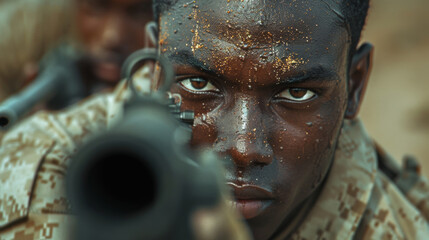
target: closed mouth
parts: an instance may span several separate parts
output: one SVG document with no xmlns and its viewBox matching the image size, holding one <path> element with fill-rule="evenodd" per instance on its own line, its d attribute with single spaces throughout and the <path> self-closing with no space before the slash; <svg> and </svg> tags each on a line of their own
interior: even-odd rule
<svg viewBox="0 0 429 240">
<path fill-rule="evenodd" d="M 235 209 L 246 219 L 250 219 L 256 217 L 262 213 L 273 201 L 274 197 L 272 192 L 262 187 L 250 184 L 242 183 L 238 184 L 233 182 L 228 182 L 227 184 L 232 190 L 235 200 L 229 201 L 231 208 Z"/>
</svg>

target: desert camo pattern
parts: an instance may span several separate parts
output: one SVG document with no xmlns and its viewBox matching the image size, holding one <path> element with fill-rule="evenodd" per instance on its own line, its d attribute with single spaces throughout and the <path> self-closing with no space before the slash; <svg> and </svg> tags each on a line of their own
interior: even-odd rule
<svg viewBox="0 0 429 240">
<path fill-rule="evenodd" d="M 109 127 L 121 117 L 123 101 L 130 96 L 124 81 L 112 93 L 99 95 L 86 100 L 79 104 L 63 111 L 54 113 L 41 112 L 29 118 L 3 136 L 0 148 L 0 240 L 64 239 L 68 239 L 70 226 L 73 221 L 73 217 L 70 206 L 66 197 L 64 181 L 70 158 L 79 146 L 90 138 Z"/>
<path fill-rule="evenodd" d="M 287 238 L 295 240 L 328 239 L 396 239 L 427 239 L 429 235 L 429 227 L 427 217 L 429 212 L 425 203 L 429 200 L 427 178 L 421 177 L 417 184 L 404 196 L 400 190 L 377 168 L 377 156 L 373 142 L 368 136 L 359 120 L 353 121 L 345 121 L 336 150 L 333 166 L 321 193 L 316 202 L 297 229 L 287 229 L 275 239 L 283 239 Z"/>
<path fill-rule="evenodd" d="M 99 95 L 86 100 L 79 104 L 63 111 L 54 113 L 42 112 L 29 118 L 3 136 L 0 147 L 0 240 L 72 239 L 71 230 L 74 219 L 71 209 L 65 194 L 64 180 L 71 157 L 78 147 L 90 138 L 111 126 L 121 118 L 123 102 L 131 95 L 123 81 L 112 93 Z M 345 122 L 340 138 L 332 168 L 324 187 L 317 200 L 303 220 L 294 231 L 286 230 L 275 239 L 309 240 L 314 239 L 425 239 L 429 234 L 428 220 L 429 212 L 429 185 L 424 177 L 404 196 L 389 179 L 378 170 L 375 149 L 359 120 Z"/>
</svg>

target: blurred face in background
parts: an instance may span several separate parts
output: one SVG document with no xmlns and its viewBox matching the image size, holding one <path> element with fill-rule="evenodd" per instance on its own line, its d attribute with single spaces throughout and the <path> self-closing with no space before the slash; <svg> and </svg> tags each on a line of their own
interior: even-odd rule
<svg viewBox="0 0 429 240">
<path fill-rule="evenodd" d="M 120 72 L 121 66 L 126 57 L 134 51 L 144 47 L 145 41 L 145 25 L 153 19 L 152 11 L 151 0 L 76 0 L 76 27 L 78 36 L 83 46 L 89 65 L 90 73 L 95 79 L 114 84 L 120 80 Z"/>
</svg>

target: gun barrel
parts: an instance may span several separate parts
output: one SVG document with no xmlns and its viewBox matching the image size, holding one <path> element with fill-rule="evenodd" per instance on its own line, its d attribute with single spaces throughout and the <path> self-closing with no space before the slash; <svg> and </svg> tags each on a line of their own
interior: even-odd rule
<svg viewBox="0 0 429 240">
<path fill-rule="evenodd" d="M 126 240 L 149 239 L 192 239 L 189 223 L 189 216 L 192 209 L 201 206 L 211 206 L 218 202 L 220 197 L 220 191 L 218 183 L 213 167 L 206 168 L 191 160 L 196 158 L 186 146 L 190 136 L 190 131 L 183 126 L 170 112 L 168 106 L 149 100 L 126 108 L 124 119 L 113 129 L 86 144 L 74 157 L 68 173 L 68 195 L 72 205 L 80 218 L 75 238 L 80 240 L 99 239 L 107 240 L 120 239 Z"/>
<path fill-rule="evenodd" d="M 61 84 L 61 76 L 57 73 L 62 69 L 58 69 L 51 71 L 44 71 L 41 76 L 37 78 L 35 82 L 27 87 L 16 95 L 12 96 L 3 102 L 0 106 L 0 129 L 3 130 L 10 128 L 13 124 L 34 107 L 38 102 L 45 100 L 54 95 L 56 91 L 60 88 Z"/>
</svg>

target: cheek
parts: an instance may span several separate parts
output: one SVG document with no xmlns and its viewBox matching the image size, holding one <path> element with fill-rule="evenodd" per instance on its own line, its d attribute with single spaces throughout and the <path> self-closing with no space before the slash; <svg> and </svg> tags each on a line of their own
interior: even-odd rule
<svg viewBox="0 0 429 240">
<path fill-rule="evenodd" d="M 218 132 L 216 125 L 215 127 L 216 117 L 209 113 L 210 114 L 202 113 L 198 113 L 195 118 L 194 124 L 193 126 L 192 133 L 191 146 L 193 147 L 208 146 L 212 146 L 218 139 L 217 140 Z"/>
<path fill-rule="evenodd" d="M 328 106 L 323 106 L 316 111 L 294 113 L 290 109 L 288 113 L 278 114 L 275 129 L 269 142 L 273 147 L 274 153 L 279 163 L 279 168 L 281 179 L 279 182 L 287 183 L 293 181 L 297 186 L 297 194 L 303 197 L 308 196 L 320 183 L 324 179 L 334 155 L 337 137 L 341 128 L 343 111 L 336 111 L 337 108 L 329 104 L 325 104 Z"/>
</svg>

